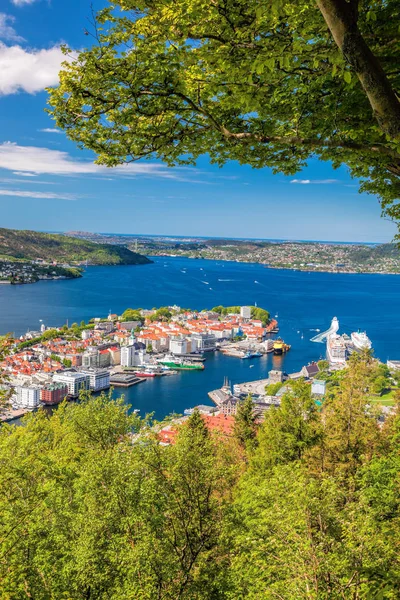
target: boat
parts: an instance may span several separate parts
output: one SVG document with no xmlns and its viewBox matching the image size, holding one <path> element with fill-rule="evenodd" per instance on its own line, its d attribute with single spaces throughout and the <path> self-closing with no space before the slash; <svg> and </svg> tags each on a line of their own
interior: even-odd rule
<svg viewBox="0 0 400 600">
<path fill-rule="evenodd" d="M 156 373 L 155 372 L 147 371 L 136 371 L 135 374 L 136 375 L 139 377 L 155 377 L 156 375 Z"/>
<path fill-rule="evenodd" d="M 360 350 L 369 349 L 373 346 L 372 345 L 371 341 L 366 334 L 366 332 L 362 332 L 358 331 L 359 332 L 355 332 L 351 333 L 351 340 L 353 344 L 356 348 Z"/>
<path fill-rule="evenodd" d="M 246 359 L 250 359 L 260 357 L 263 355 L 259 352 L 255 352 L 247 351 L 243 357 L 241 358 Z"/>
<path fill-rule="evenodd" d="M 345 339 L 341 336 L 336 333 L 332 333 L 327 337 L 327 341 L 326 346 L 327 357 L 329 361 L 332 365 L 343 365 L 346 363 L 347 355 L 347 349 Z"/>
<path fill-rule="evenodd" d="M 178 370 L 204 370 L 204 364 L 201 362 L 193 362 L 173 356 L 174 355 L 168 354 L 163 359 L 159 359 L 158 362 L 162 365 Z"/>
<path fill-rule="evenodd" d="M 291 346 L 287 344 L 281 339 L 276 339 L 278 340 L 274 341 L 273 351 L 275 355 L 281 355 L 285 353 L 290 350 Z"/>
</svg>

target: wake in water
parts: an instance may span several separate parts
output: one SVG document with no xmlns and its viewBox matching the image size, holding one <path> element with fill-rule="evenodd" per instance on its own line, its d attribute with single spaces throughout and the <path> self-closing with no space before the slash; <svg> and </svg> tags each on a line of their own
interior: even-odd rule
<svg viewBox="0 0 400 600">
<path fill-rule="evenodd" d="M 236 280 L 232 279 L 218 279 L 219 282 L 233 282 Z"/>
<path fill-rule="evenodd" d="M 209 282 L 205 281 L 201 281 L 203 284 L 208 285 L 209 285 Z"/>
</svg>

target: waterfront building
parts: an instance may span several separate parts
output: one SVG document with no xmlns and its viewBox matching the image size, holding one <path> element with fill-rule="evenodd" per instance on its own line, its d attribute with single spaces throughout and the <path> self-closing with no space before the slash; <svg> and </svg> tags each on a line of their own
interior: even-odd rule
<svg viewBox="0 0 400 600">
<path fill-rule="evenodd" d="M 90 379 L 88 374 L 71 371 L 63 371 L 65 372 L 55 374 L 52 380 L 56 383 L 62 383 L 66 385 L 68 389 L 68 396 L 73 397 L 78 397 L 81 390 L 90 390 Z"/>
<path fill-rule="evenodd" d="M 174 337 L 170 339 L 169 344 L 169 350 L 172 354 L 177 355 L 181 355 L 186 354 L 191 351 L 191 346 L 189 350 L 188 345 L 188 340 L 184 338 L 176 337 Z"/>
<path fill-rule="evenodd" d="M 108 370 L 104 369 L 89 369 L 80 373 L 87 375 L 89 378 L 90 391 L 91 390 L 96 392 L 110 388 L 110 374 Z"/>
<path fill-rule="evenodd" d="M 141 342 L 135 342 L 134 344 L 121 348 L 121 365 L 125 367 L 142 366 L 148 363 L 149 358 L 146 351 L 146 347 Z"/>
<path fill-rule="evenodd" d="M 40 388 L 37 386 L 18 386 L 15 390 L 15 394 L 13 400 L 19 407 L 29 409 L 34 409 L 39 406 L 40 398 Z"/>
<path fill-rule="evenodd" d="M 199 352 L 214 351 L 216 348 L 216 338 L 213 334 L 205 333 L 192 333 L 190 338 L 191 340 L 192 352 Z"/>
<path fill-rule="evenodd" d="M 319 372 L 319 367 L 317 363 L 316 362 L 312 362 L 301 369 L 301 374 L 306 378 L 312 378 L 316 376 Z"/>
<path fill-rule="evenodd" d="M 131 346 L 125 346 L 121 348 L 121 366 L 126 367 L 132 367 L 134 364 L 134 359 L 135 349 L 134 345 L 129 345 Z"/>
<path fill-rule="evenodd" d="M 53 383 L 42 388 L 40 394 L 40 399 L 42 403 L 49 405 L 54 405 L 58 404 L 63 401 L 68 394 L 68 388 L 66 384 L 60 383 Z"/>
</svg>

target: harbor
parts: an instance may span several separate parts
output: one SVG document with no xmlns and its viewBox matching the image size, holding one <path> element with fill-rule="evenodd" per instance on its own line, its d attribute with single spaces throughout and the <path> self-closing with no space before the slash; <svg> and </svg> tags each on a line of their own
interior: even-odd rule
<svg viewBox="0 0 400 600">
<path fill-rule="evenodd" d="M 148 267 L 149 271 L 134 269 L 130 267 L 88 267 L 84 278 L 60 282 L 55 287 L 53 282 L 41 282 L 34 286 L 4 286 L 2 290 L 0 320 L 3 324 L 3 331 L 15 331 L 17 336 L 39 327 L 41 318 L 46 324 L 63 324 L 69 317 L 69 322 L 100 315 L 106 315 L 118 296 L 117 312 L 123 312 L 127 306 L 153 306 L 168 299 L 172 305 L 178 296 L 182 304 L 200 310 L 225 301 L 226 305 L 238 304 L 250 298 L 279 315 L 279 335 L 266 335 L 266 339 L 275 339 L 279 336 L 291 347 L 289 352 L 278 356 L 270 351 L 257 358 L 249 360 L 204 347 L 201 355 L 186 351 L 179 357 L 193 361 L 203 357 L 204 370 L 167 370 L 168 376 L 145 377 L 146 384 L 129 387 L 113 387 L 113 397 L 124 395 L 126 402 L 141 411 L 141 415 L 154 411 L 158 419 L 172 412 L 182 413 L 188 406 L 205 403 L 209 391 L 220 388 L 226 375 L 233 384 L 266 379 L 271 368 L 289 373 L 298 372 L 304 364 L 326 358 L 326 342 L 318 344 L 310 341 L 318 332 L 328 330 L 333 315 L 337 314 L 341 331 L 351 339 L 351 333 L 366 330 L 377 357 L 383 360 L 398 358 L 397 338 L 400 327 L 397 310 L 393 304 L 393 293 L 400 293 L 400 279 L 390 275 L 341 275 L 293 272 L 264 269 L 260 266 L 241 263 L 221 263 L 216 261 L 163 258 Z M 259 351 L 258 342 L 253 340 L 246 346 L 232 339 L 226 344 L 219 340 L 216 345 L 227 348 L 236 346 L 241 352 L 249 350 Z M 204 285 L 191 278 L 191 286 L 187 287 L 187 277 L 201 270 L 207 271 L 207 277 L 215 291 L 205 290 Z M 48 368 L 46 363 L 33 362 L 28 351 L 22 361 L 14 366 L 18 369 L 31 370 L 35 379 L 35 365 Z M 162 352 L 154 347 L 147 357 L 155 363 L 169 352 L 167 348 Z M 112 358 L 118 356 L 112 349 L 118 342 L 121 347 L 128 342 L 112 340 L 105 350 Z M 90 354 L 90 360 L 104 360 L 108 355 L 102 350 L 98 353 Z M 93 291 L 103 285 L 104 279 L 109 282 L 101 297 Z M 71 360 L 74 347 L 65 345 L 66 358 Z M 368 295 L 360 291 L 360 282 L 366 280 Z M 109 373 L 123 368 L 119 365 L 107 366 Z M 117 340 L 130 334 L 114 331 Z M 380 320 L 370 318 L 371 312 L 379 312 Z M 57 354 L 60 348 L 53 345 L 49 353 Z M 140 372 L 146 367 L 138 364 L 132 370 Z M 307 289 L 307 295 L 299 295 L 298 290 Z M 221 272 L 228 281 L 220 283 Z M 138 348 L 135 360 L 139 360 L 140 348 Z"/>
</svg>

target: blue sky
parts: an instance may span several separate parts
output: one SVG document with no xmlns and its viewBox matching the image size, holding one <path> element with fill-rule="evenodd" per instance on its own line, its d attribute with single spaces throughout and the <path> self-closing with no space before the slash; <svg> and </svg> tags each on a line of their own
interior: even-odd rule
<svg viewBox="0 0 400 600">
<path fill-rule="evenodd" d="M 56 84 L 58 67 L 62 57 L 58 44 L 65 42 L 72 48 L 81 48 L 89 42 L 84 33 L 91 10 L 89 0 L 2 0 L 0 11 L 0 185 L 1 227 L 58 231 L 77 230 L 148 234 L 217 236 L 378 242 L 391 240 L 397 229 L 393 224 L 381 218 L 378 200 L 371 196 L 358 194 L 357 182 L 351 179 L 345 168 L 335 171 L 327 164 L 315 160 L 302 172 L 293 177 L 272 174 L 269 169 L 257 170 L 231 162 L 221 169 L 210 165 L 204 156 L 195 168 L 170 169 L 153 160 L 114 170 L 93 166 L 93 154 L 78 149 L 59 132 L 50 131 L 55 126 L 44 110 L 47 101 L 43 87 Z M 96 0 L 93 4 L 96 10 L 107 2 Z"/>
</svg>

